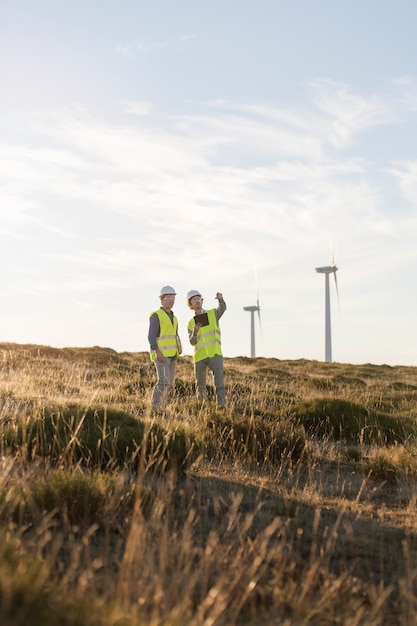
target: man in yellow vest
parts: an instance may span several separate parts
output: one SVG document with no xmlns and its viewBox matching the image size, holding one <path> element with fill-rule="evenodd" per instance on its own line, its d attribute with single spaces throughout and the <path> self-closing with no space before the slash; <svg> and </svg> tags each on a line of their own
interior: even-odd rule
<svg viewBox="0 0 417 626">
<path fill-rule="evenodd" d="M 187 301 L 189 308 L 196 314 L 188 323 L 189 342 L 194 346 L 194 368 L 196 383 L 197 398 L 203 401 L 206 397 L 206 386 L 207 368 L 211 370 L 213 375 L 218 406 L 226 406 L 226 396 L 225 392 L 223 358 L 221 346 L 221 336 L 219 320 L 227 308 L 222 293 L 217 292 L 218 307 L 205 311 L 203 307 L 203 299 L 201 293 L 196 290 L 192 290 L 187 293 Z"/>
<path fill-rule="evenodd" d="M 150 314 L 149 323 L 148 341 L 150 346 L 150 355 L 151 359 L 155 364 L 157 376 L 157 382 L 153 389 L 152 396 L 152 407 L 162 407 L 166 405 L 168 398 L 169 391 L 174 381 L 178 355 L 182 353 L 181 342 L 178 333 L 178 321 L 171 308 L 174 306 L 176 293 L 173 287 L 168 285 L 161 288 L 160 296 L 161 307 Z"/>
</svg>

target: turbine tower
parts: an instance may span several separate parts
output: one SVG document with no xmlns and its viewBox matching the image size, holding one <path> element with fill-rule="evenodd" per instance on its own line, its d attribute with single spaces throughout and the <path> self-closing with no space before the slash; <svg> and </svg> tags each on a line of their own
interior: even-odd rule
<svg viewBox="0 0 417 626">
<path fill-rule="evenodd" d="M 334 260 L 331 266 L 325 266 L 316 268 L 316 272 L 320 273 L 325 275 L 325 362 L 332 362 L 332 352 L 331 329 L 331 321 L 330 298 L 329 276 L 332 272 L 334 276 L 337 295 L 339 299 L 336 273 L 338 269 Z"/>
<path fill-rule="evenodd" d="M 257 291 L 257 304 L 255 305 L 243 307 L 244 311 L 249 311 L 251 315 L 250 324 L 250 343 L 251 347 L 250 354 L 251 358 L 255 358 L 255 312 L 258 311 L 258 317 L 260 326 L 261 328 L 260 309 L 258 292 Z"/>
</svg>

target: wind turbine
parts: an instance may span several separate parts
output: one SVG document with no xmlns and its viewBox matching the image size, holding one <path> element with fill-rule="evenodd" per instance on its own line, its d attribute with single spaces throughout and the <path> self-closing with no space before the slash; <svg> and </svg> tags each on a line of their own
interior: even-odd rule
<svg viewBox="0 0 417 626">
<path fill-rule="evenodd" d="M 336 274 L 338 269 L 336 266 L 334 258 L 331 266 L 325 266 L 316 268 L 316 272 L 320 273 L 325 275 L 325 362 L 332 362 L 332 352 L 331 329 L 330 295 L 329 276 L 332 272 L 334 275 L 337 297 L 339 298 Z"/>
<path fill-rule="evenodd" d="M 249 311 L 251 314 L 250 325 L 250 329 L 251 347 L 250 354 L 251 358 L 255 358 L 255 312 L 258 311 L 258 316 L 260 327 L 261 325 L 260 310 L 258 291 L 257 289 L 257 304 L 255 305 L 243 307 L 244 311 Z"/>
</svg>

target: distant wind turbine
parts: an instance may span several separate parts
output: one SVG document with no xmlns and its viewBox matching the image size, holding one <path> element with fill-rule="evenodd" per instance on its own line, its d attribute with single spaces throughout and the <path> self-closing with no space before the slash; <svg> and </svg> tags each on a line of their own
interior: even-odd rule
<svg viewBox="0 0 417 626">
<path fill-rule="evenodd" d="M 332 351 L 331 328 L 331 321 L 330 298 L 329 276 L 332 272 L 334 275 L 336 291 L 338 299 L 339 300 L 338 288 L 336 274 L 338 269 L 336 266 L 334 258 L 331 266 L 325 266 L 316 268 L 316 272 L 323 274 L 325 274 L 325 362 L 332 362 Z"/>
<path fill-rule="evenodd" d="M 257 304 L 255 305 L 243 307 L 244 311 L 248 311 L 251 313 L 250 326 L 250 347 L 251 345 L 250 354 L 251 358 L 255 358 L 255 311 L 259 312 L 258 313 L 259 324 L 261 328 L 260 308 L 258 290 L 257 291 Z"/>
</svg>

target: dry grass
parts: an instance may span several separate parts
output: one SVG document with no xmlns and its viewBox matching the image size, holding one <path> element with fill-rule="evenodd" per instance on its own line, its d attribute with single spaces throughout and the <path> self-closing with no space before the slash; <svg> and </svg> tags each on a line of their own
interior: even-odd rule
<svg viewBox="0 0 417 626">
<path fill-rule="evenodd" d="M 417 600 L 417 467 L 416 426 L 417 368 L 239 358 L 225 360 L 228 410 L 219 412 L 212 401 L 200 407 L 195 401 L 191 360 L 182 357 L 171 404 L 163 413 L 152 414 L 149 401 L 155 376 L 147 353 L 119 353 L 102 348 L 60 350 L 43 346 L 0 345 L 0 416 L 2 449 L 0 491 L 0 623 L 4 626 L 117 626 L 350 625 L 415 625 Z"/>
</svg>

